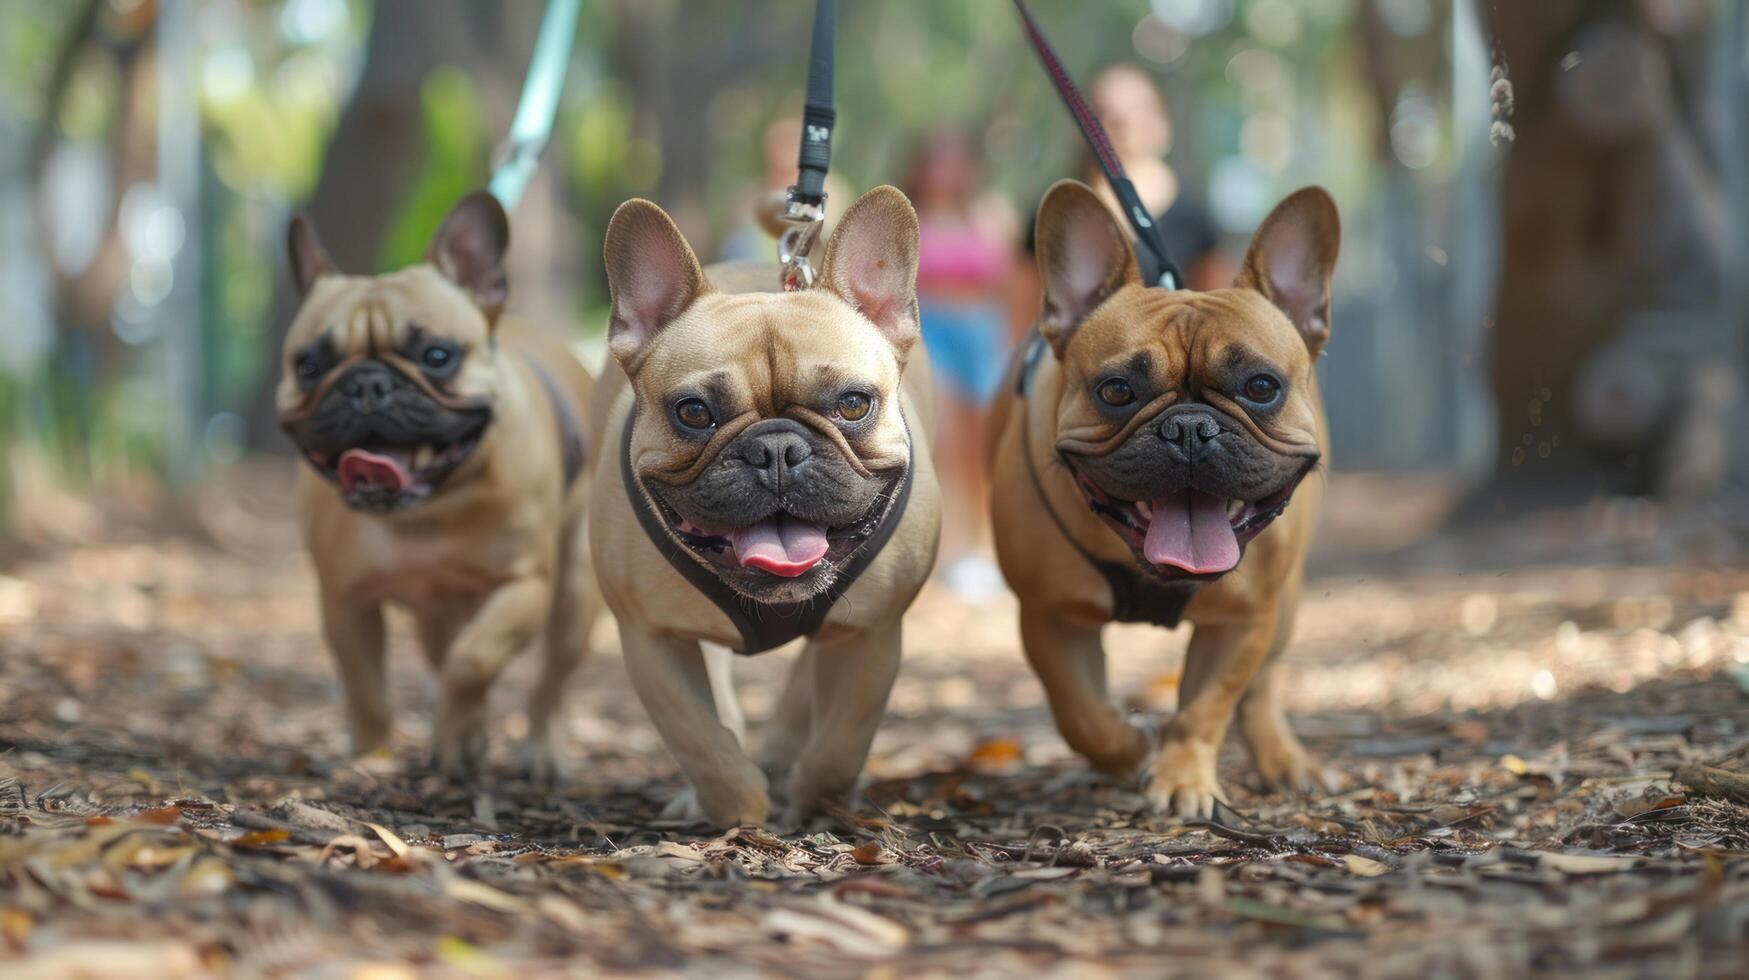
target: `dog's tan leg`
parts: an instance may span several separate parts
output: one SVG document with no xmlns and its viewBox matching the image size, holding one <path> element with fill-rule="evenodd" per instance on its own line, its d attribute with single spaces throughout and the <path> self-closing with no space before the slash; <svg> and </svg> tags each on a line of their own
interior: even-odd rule
<svg viewBox="0 0 1749 980">
<path fill-rule="evenodd" d="M 546 633 L 541 671 L 529 701 L 529 730 L 523 750 L 523 765 L 531 779 L 549 784 L 556 782 L 559 774 L 553 743 L 553 723 L 569 677 L 588 655 L 591 632 L 602 604 L 584 534 L 578 532 L 573 536 L 574 546 L 569 557 L 561 560 L 556 581 L 555 597 Z"/>
<path fill-rule="evenodd" d="M 1148 735 L 1127 721 L 1121 712 L 1110 703 L 1106 680 L 1106 664 L 1098 625 L 1071 622 L 1056 611 L 1030 606 L 1023 608 L 1021 618 L 1022 639 L 1027 658 L 1044 687 L 1056 725 L 1068 744 L 1099 770 L 1125 779 L 1139 774 L 1150 747 Z"/>
<path fill-rule="evenodd" d="M 459 632 L 479 609 L 477 603 L 433 603 L 414 610 L 414 628 L 419 647 L 434 672 L 441 674 L 449 650 Z"/>
<path fill-rule="evenodd" d="M 360 755 L 375 751 L 388 745 L 392 725 L 384 663 L 386 636 L 382 608 L 374 604 L 361 605 L 334 595 L 324 594 L 321 603 L 323 630 L 327 645 L 336 665 L 345 699 L 352 753 Z"/>
<path fill-rule="evenodd" d="M 504 666 L 533 642 L 548 618 L 552 589 L 546 580 L 531 577 L 510 581 L 490 594 L 449 646 L 440 674 L 439 702 L 434 727 L 434 759 L 439 770 L 452 777 L 474 775 L 484 758 L 486 740 L 484 709 L 489 688 Z"/>
<path fill-rule="evenodd" d="M 1332 784 L 1329 776 L 1292 731 L 1281 703 L 1281 685 L 1284 674 L 1281 656 L 1291 636 L 1297 594 L 1284 594 L 1274 641 L 1263 665 L 1240 701 L 1238 708 L 1239 728 L 1263 782 L 1269 789 L 1309 794 L 1318 791 L 1329 792 Z"/>
<path fill-rule="evenodd" d="M 709 677 L 698 643 L 633 627 L 621 621 L 620 634 L 627 671 L 643 705 L 691 785 L 704 816 L 719 827 L 764 823 L 770 807 L 764 774 L 746 757 L 733 733 L 718 718 Z"/>
<path fill-rule="evenodd" d="M 1278 618 L 1274 607 L 1250 622 L 1226 624 L 1197 624 L 1187 651 L 1185 678 L 1194 682 L 1181 685 L 1182 707 L 1166 727 L 1159 754 L 1154 763 L 1150 797 L 1160 810 L 1183 817 L 1210 817 L 1216 801 L 1226 802 L 1216 772 L 1217 753 L 1233 718 L 1235 707 L 1275 645 Z"/>
<path fill-rule="evenodd" d="M 734 681 L 733 670 L 736 654 L 727 647 L 712 643 L 700 643 L 712 691 L 713 701 L 719 721 L 735 735 L 737 743 L 745 749 L 747 743 L 745 717 L 740 704 Z"/>
<path fill-rule="evenodd" d="M 896 622 L 883 630 L 809 642 L 807 656 L 811 659 L 813 715 L 816 723 L 787 780 L 788 805 L 793 813 L 814 812 L 824 806 L 847 804 L 865 763 L 898 672 L 901 652 L 901 629 Z"/>
<path fill-rule="evenodd" d="M 811 735 L 813 720 L 813 670 L 814 656 L 811 644 L 803 649 L 792 666 L 787 682 L 770 719 L 765 723 L 756 757 L 758 763 L 775 785 L 786 779 L 789 772 Z"/>
</svg>

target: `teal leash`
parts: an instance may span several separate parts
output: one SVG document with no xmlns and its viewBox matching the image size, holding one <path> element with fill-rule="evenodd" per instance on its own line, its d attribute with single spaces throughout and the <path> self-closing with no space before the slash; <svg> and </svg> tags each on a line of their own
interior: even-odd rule
<svg viewBox="0 0 1749 980">
<path fill-rule="evenodd" d="M 511 213 L 536 171 L 539 159 L 551 136 L 565 76 L 574 44 L 581 0 L 548 0 L 539 28 L 528 71 L 510 131 L 494 152 L 494 163 L 487 190 Z"/>
</svg>

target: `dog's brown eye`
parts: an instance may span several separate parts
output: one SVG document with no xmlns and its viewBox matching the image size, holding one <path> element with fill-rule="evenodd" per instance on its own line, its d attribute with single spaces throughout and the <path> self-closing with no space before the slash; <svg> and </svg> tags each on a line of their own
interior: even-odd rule
<svg viewBox="0 0 1749 980">
<path fill-rule="evenodd" d="M 1127 405 L 1135 399 L 1134 391 L 1128 382 L 1121 378 L 1114 377 L 1106 380 L 1100 384 L 1097 390 L 1101 400 L 1107 404 L 1116 407 Z"/>
<path fill-rule="evenodd" d="M 870 396 L 860 391 L 849 391 L 840 396 L 837 407 L 839 416 L 846 421 L 855 422 L 867 416 L 872 406 L 872 400 Z"/>
<path fill-rule="evenodd" d="M 675 414 L 682 424 L 692 429 L 708 429 L 714 424 L 714 418 L 710 409 L 700 398 L 689 398 L 676 403 Z"/>
<path fill-rule="evenodd" d="M 1253 376 L 1246 381 L 1243 390 L 1243 396 L 1249 401 L 1259 404 L 1268 404 L 1275 399 L 1281 388 L 1280 382 L 1271 376 L 1263 374 Z"/>
</svg>

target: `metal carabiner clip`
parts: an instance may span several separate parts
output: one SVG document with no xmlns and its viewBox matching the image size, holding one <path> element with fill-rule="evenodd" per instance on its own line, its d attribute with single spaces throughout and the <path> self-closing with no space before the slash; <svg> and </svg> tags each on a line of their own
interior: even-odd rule
<svg viewBox="0 0 1749 980">
<path fill-rule="evenodd" d="M 815 204 L 798 200 L 796 188 L 792 186 L 788 190 L 785 207 L 779 218 L 785 227 L 778 239 L 778 252 L 781 269 L 781 281 L 784 292 L 803 290 L 811 287 L 817 275 L 809 260 L 809 256 L 820 235 L 823 226 L 825 197 Z"/>
</svg>

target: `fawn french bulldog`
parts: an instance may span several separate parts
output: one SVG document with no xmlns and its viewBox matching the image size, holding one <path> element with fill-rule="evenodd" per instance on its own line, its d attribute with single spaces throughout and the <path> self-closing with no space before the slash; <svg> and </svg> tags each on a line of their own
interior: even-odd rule
<svg viewBox="0 0 1749 980">
<path fill-rule="evenodd" d="M 1142 774 L 1154 741 L 1111 705 L 1100 629 L 1109 622 L 1194 623 L 1180 689 L 1180 709 L 1165 727 L 1151 770 L 1150 796 L 1160 810 L 1183 816 L 1207 816 L 1224 796 L 1216 774 L 1216 754 L 1235 712 L 1257 768 L 1269 785 L 1299 789 L 1323 784 L 1326 777 L 1289 728 L 1279 698 L 1282 673 L 1278 658 L 1289 638 L 1302 586 L 1304 560 L 1323 487 L 1311 476 L 1323 454 L 1327 430 L 1313 363 L 1330 336 L 1329 285 L 1339 246 L 1339 218 L 1333 201 L 1320 188 L 1301 189 L 1278 205 L 1255 234 L 1234 287 L 1206 292 L 1172 291 L 1142 284 L 1127 232 L 1086 185 L 1062 180 L 1041 203 L 1036 228 L 1044 296 L 1035 344 L 1017 357 L 1013 375 L 1019 395 L 996 408 L 989 445 L 995 536 L 1001 569 L 1020 599 L 1022 642 L 1066 742 L 1100 770 L 1123 776 Z"/>
<path fill-rule="evenodd" d="M 283 426 L 306 460 L 300 494 L 306 541 L 318 577 L 323 630 L 342 682 L 354 751 L 369 752 L 387 744 L 391 723 L 384 664 L 384 606 L 396 603 L 411 612 L 423 651 L 441 678 L 432 760 L 452 777 L 475 773 L 484 753 L 487 688 L 510 659 L 537 640 L 544 641 L 544 671 L 531 699 L 527 764 L 537 778 L 554 775 L 549 729 L 564 681 L 586 652 L 588 632 L 599 605 L 584 532 L 588 486 L 582 478 L 582 417 L 595 382 L 562 342 L 500 314 L 508 292 L 502 264 L 508 245 L 508 220 L 496 199 L 481 191 L 461 200 L 442 222 L 423 263 L 380 276 L 348 276 L 333 269 L 307 219 L 295 218 L 288 233 L 293 274 L 305 297 L 287 336 L 276 400 Z"/>
<path fill-rule="evenodd" d="M 940 501 L 928 450 L 932 410 L 916 311 L 917 220 L 906 198 L 890 186 L 867 192 L 844 212 L 826 246 L 820 277 L 811 289 L 776 293 L 777 268 L 743 264 L 702 269 L 677 227 L 655 204 L 637 199 L 620 206 L 607 230 L 604 260 L 611 290 L 610 349 L 614 361 L 596 394 L 590 442 L 602 449 L 594 468 L 590 523 L 591 545 L 605 601 L 618 620 L 626 664 L 635 689 L 692 787 L 686 808 L 719 826 L 765 822 L 777 789 L 794 815 L 849 801 L 899 668 L 902 618 L 935 561 Z M 727 672 L 707 669 L 700 640 L 754 654 L 801 636 L 807 638 L 759 751 L 750 759 L 719 709 Z"/>
</svg>

